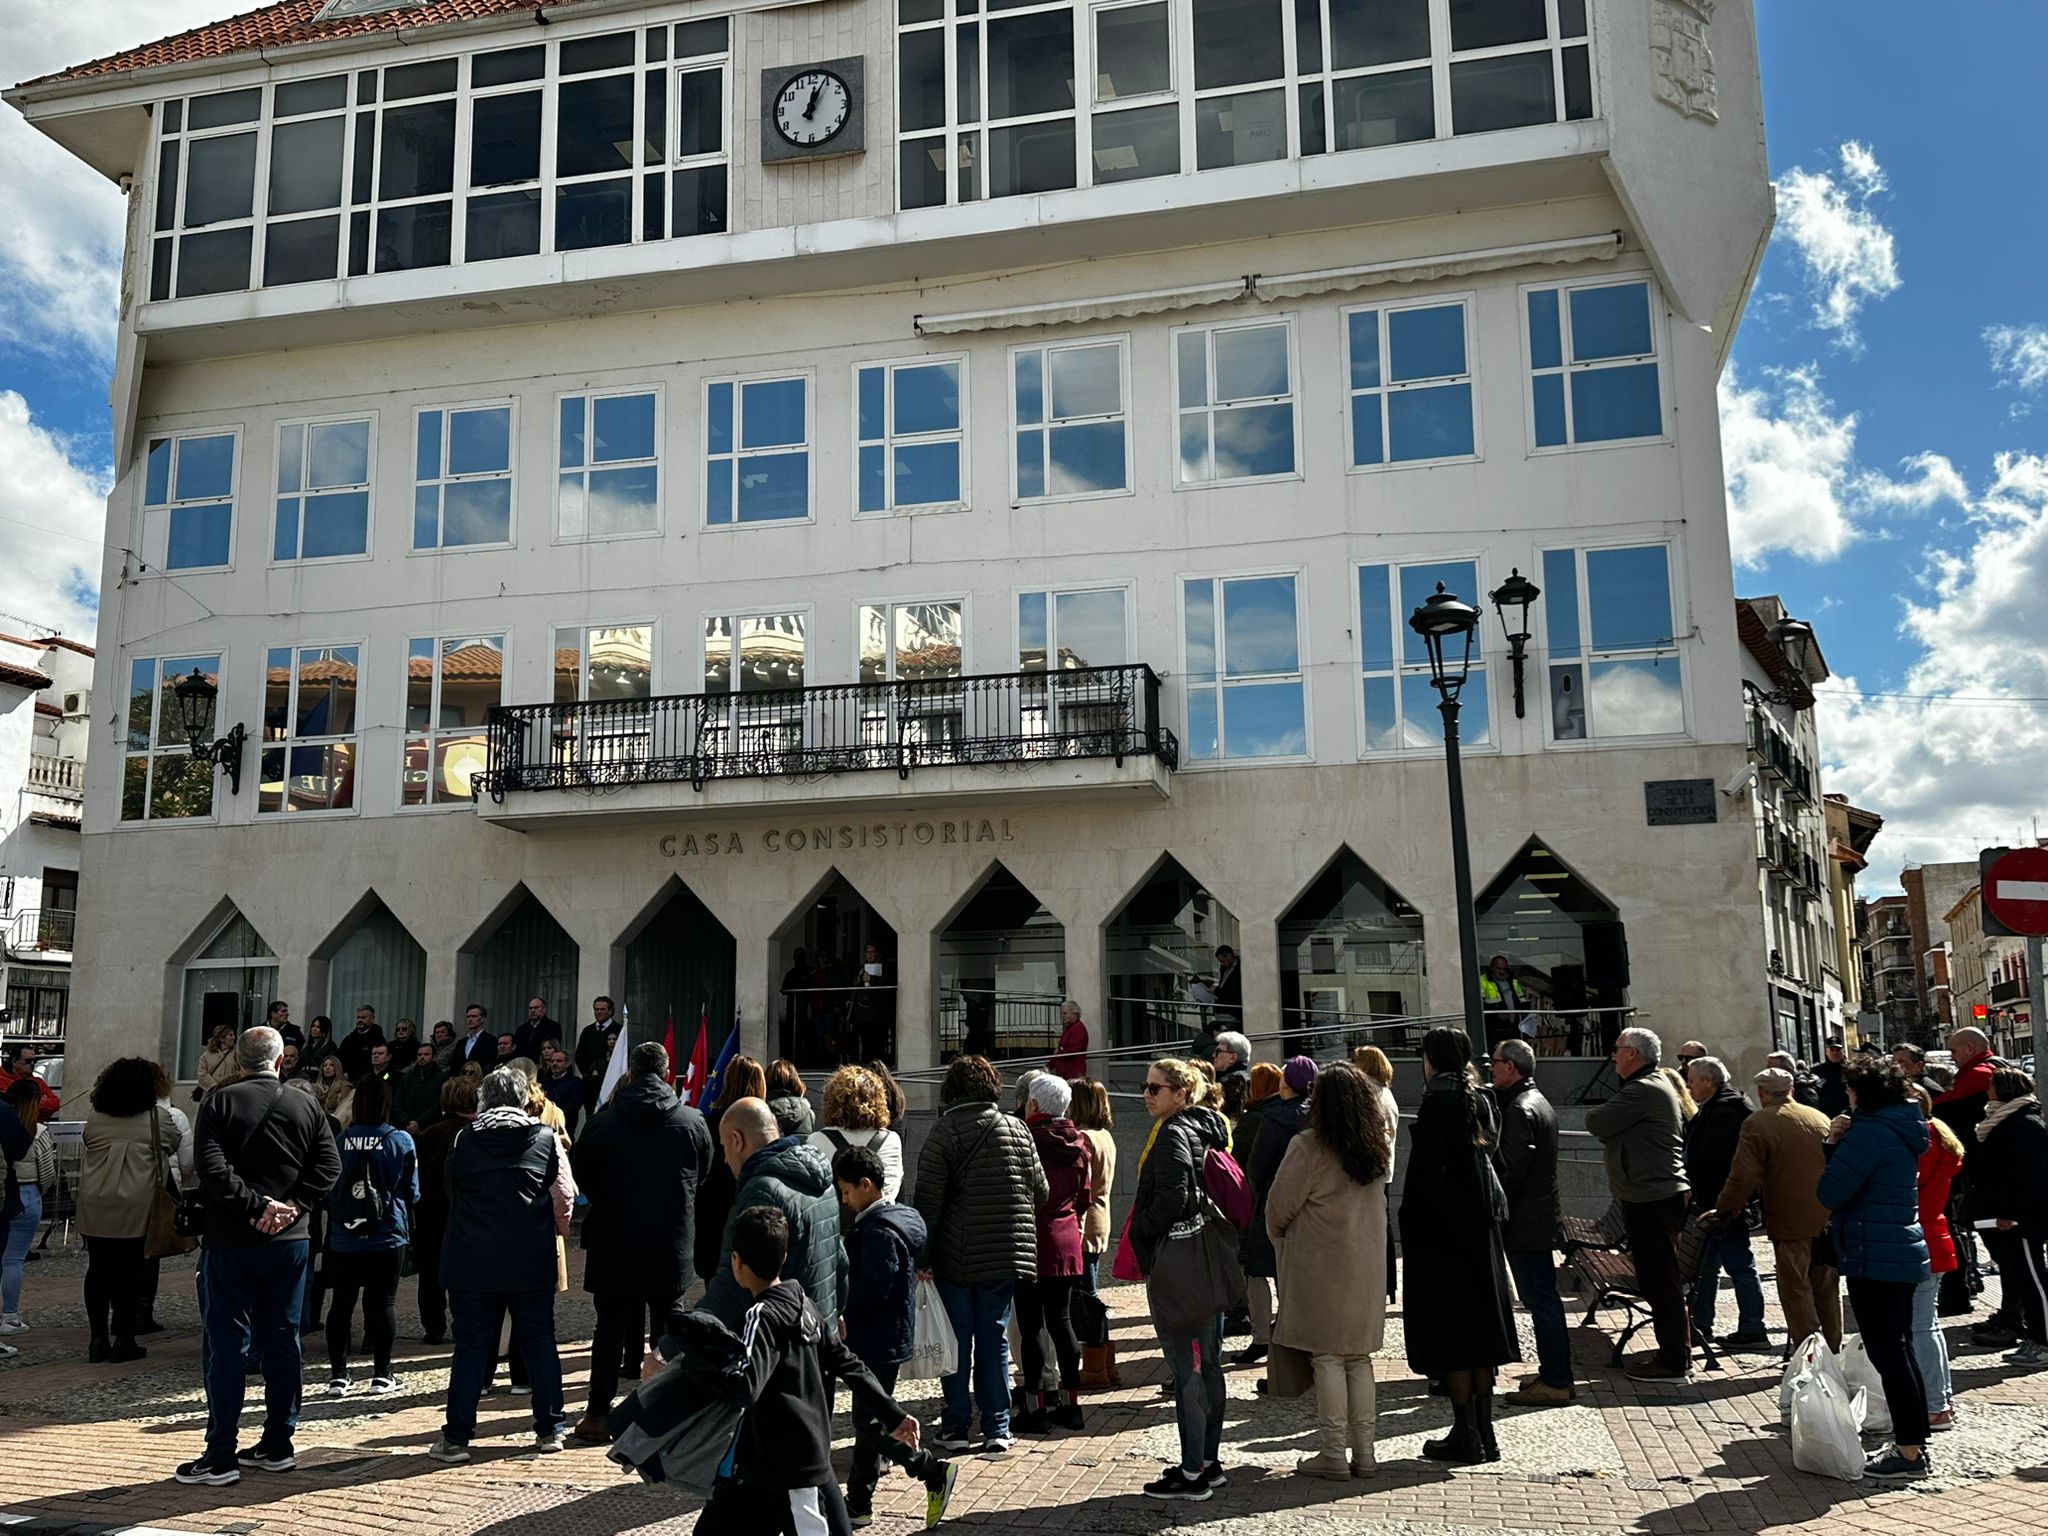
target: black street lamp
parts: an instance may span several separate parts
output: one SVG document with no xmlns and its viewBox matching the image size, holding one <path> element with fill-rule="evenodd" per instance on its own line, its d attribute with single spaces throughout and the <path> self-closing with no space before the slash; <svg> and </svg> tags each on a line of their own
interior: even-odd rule
<svg viewBox="0 0 2048 1536">
<path fill-rule="evenodd" d="M 1540 588 L 1514 568 L 1508 579 L 1490 593 L 1490 599 L 1501 621 L 1508 644 L 1512 669 L 1515 714 L 1518 719 L 1524 717 L 1524 673 L 1527 643 L 1532 638 L 1528 617 L 1529 609 L 1540 595 Z M 1510 617 L 1509 609 L 1514 609 L 1514 617 Z"/>
<path fill-rule="evenodd" d="M 238 721 L 221 739 L 211 739 L 218 692 L 217 686 L 195 666 L 191 673 L 176 683 L 173 688 L 191 754 L 195 760 L 217 764 L 229 778 L 231 794 L 238 794 L 246 732 L 245 726 Z"/>
<path fill-rule="evenodd" d="M 1429 655 L 1432 685 L 1439 691 L 1444 728 L 1455 890 L 1462 967 L 1465 1026 L 1476 1061 L 1485 1045 L 1475 914 L 1460 753 L 1459 696 L 1469 674 L 1473 641 L 1482 616 L 1478 609 L 1447 592 L 1440 581 L 1435 592 L 1413 611 L 1408 624 L 1425 641 Z"/>
</svg>

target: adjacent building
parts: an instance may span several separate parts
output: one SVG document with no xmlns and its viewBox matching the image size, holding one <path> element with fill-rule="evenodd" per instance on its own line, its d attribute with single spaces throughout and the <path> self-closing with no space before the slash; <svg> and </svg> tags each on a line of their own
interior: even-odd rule
<svg viewBox="0 0 2048 1536">
<path fill-rule="evenodd" d="M 79 891 L 81 815 L 86 783 L 86 753 L 90 730 L 93 649 L 59 636 L 24 637 L 0 632 L 0 1004 L 0 1031 L 10 1038 L 28 1036 L 61 1050 L 67 1026 Z"/>
<path fill-rule="evenodd" d="M 1931 1039 L 1942 1040 L 1959 1022 L 1951 993 L 1951 934 L 1947 916 L 1978 882 L 1979 864 L 1973 859 L 1905 866 L 1899 877 L 1905 897 L 1916 950 L 1917 982 L 1925 1025 Z"/>
<path fill-rule="evenodd" d="M 1302 0 L 676 2 L 296 0 L 14 88 L 7 99 L 130 196 L 103 629 L 86 807 L 78 1052 L 155 1049 L 189 1073 L 206 1031 L 282 996 L 309 1013 L 518 1018 L 531 995 L 572 1021 L 594 993 L 619 999 L 635 1034 L 737 1025 L 753 1054 L 881 1053 L 912 1073 L 969 1044 L 1017 1055 L 1047 1048 L 1068 995 L 1111 1047 L 1179 1040 L 1236 986 L 1250 1031 L 1395 1031 L 1458 1014 L 1464 971 L 1505 954 L 1542 1048 L 1593 1057 L 1628 1016 L 1708 1041 L 1741 1069 L 1819 1027 L 1830 949 L 1817 786 L 1784 771 L 1744 685 L 1793 686 L 1754 646 L 1732 591 L 1715 390 L 1771 224 L 1752 9 L 1744 0 L 1406 0 L 1366 7 Z M 1484 609 L 1461 701 L 1479 952 L 1459 953 L 1438 697 L 1409 613 L 1441 587 Z M 219 768 L 177 727 L 180 679 L 213 698 Z M 1760 849 L 1752 766 L 1797 828 Z M 1518 574 L 1541 589 L 1525 610 L 1487 600 Z M 1786 930 L 1760 943 L 1759 879 Z"/>
<path fill-rule="evenodd" d="M 1834 935 L 1834 956 L 1823 965 L 1823 976 L 1841 991 L 1840 1025 L 1845 1040 L 1853 1044 L 1860 1037 L 1883 1039 L 1866 979 L 1856 878 L 1867 866 L 1869 850 L 1884 821 L 1876 812 L 1851 805 L 1843 794 L 1823 795 L 1823 827 L 1827 846 L 1828 888 Z"/>
<path fill-rule="evenodd" d="M 1857 903 L 1858 929 L 1862 953 L 1862 987 L 1866 1016 L 1875 1018 L 1875 1025 L 1865 1024 L 1861 1032 L 1889 1045 L 1905 1042 L 1924 1043 L 1932 1038 L 1919 983 L 1919 947 L 1910 922 L 1910 912 L 1905 895 L 1889 895 Z"/>
</svg>

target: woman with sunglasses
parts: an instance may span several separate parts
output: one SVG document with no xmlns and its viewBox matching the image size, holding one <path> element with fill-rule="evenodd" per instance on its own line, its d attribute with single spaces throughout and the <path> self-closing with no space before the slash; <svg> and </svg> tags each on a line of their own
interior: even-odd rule
<svg viewBox="0 0 2048 1536">
<path fill-rule="evenodd" d="M 1142 1166 L 1127 1235 L 1141 1271 L 1149 1276 L 1170 1229 L 1198 1212 L 1204 1159 L 1208 1150 L 1228 1151 L 1230 1135 L 1220 1115 L 1202 1104 L 1209 1087 L 1193 1062 L 1163 1058 L 1150 1066 L 1143 1088 L 1147 1110 L 1157 1123 L 1156 1141 Z M 1219 1458 L 1225 1398 L 1221 1329 L 1221 1312 L 1189 1333 L 1161 1333 L 1161 1341 L 1172 1379 L 1181 1450 L 1180 1465 L 1166 1468 L 1161 1477 L 1143 1487 L 1145 1495 L 1159 1499 L 1206 1500 L 1225 1480 Z"/>
</svg>

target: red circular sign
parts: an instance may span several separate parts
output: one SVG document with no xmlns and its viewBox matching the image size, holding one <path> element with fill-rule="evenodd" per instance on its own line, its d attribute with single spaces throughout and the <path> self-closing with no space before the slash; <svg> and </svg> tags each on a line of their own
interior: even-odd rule
<svg viewBox="0 0 2048 1536">
<path fill-rule="evenodd" d="M 1983 878 L 1983 897 L 1987 909 L 2017 935 L 2048 935 L 2048 848 L 2015 849 L 1998 857 Z"/>
</svg>

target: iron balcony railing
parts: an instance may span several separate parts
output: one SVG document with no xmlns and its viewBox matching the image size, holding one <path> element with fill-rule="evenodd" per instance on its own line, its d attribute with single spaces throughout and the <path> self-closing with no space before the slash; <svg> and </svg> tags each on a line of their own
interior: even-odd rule
<svg viewBox="0 0 2048 1536">
<path fill-rule="evenodd" d="M 1159 678 L 1141 665 L 919 679 L 774 690 L 492 707 L 488 714 L 488 768 L 476 778 L 478 790 L 501 802 L 508 791 L 687 782 L 700 791 L 712 780 L 830 774 L 891 768 L 905 779 L 918 767 L 1025 764 L 1047 760 L 1148 756 L 1176 769 L 1179 741 L 1161 721 Z"/>
<path fill-rule="evenodd" d="M 70 952 L 74 949 L 76 912 L 70 909 L 41 908 L 20 910 L 11 920 L 6 933 L 7 948 L 16 955 L 37 952 Z"/>
</svg>

